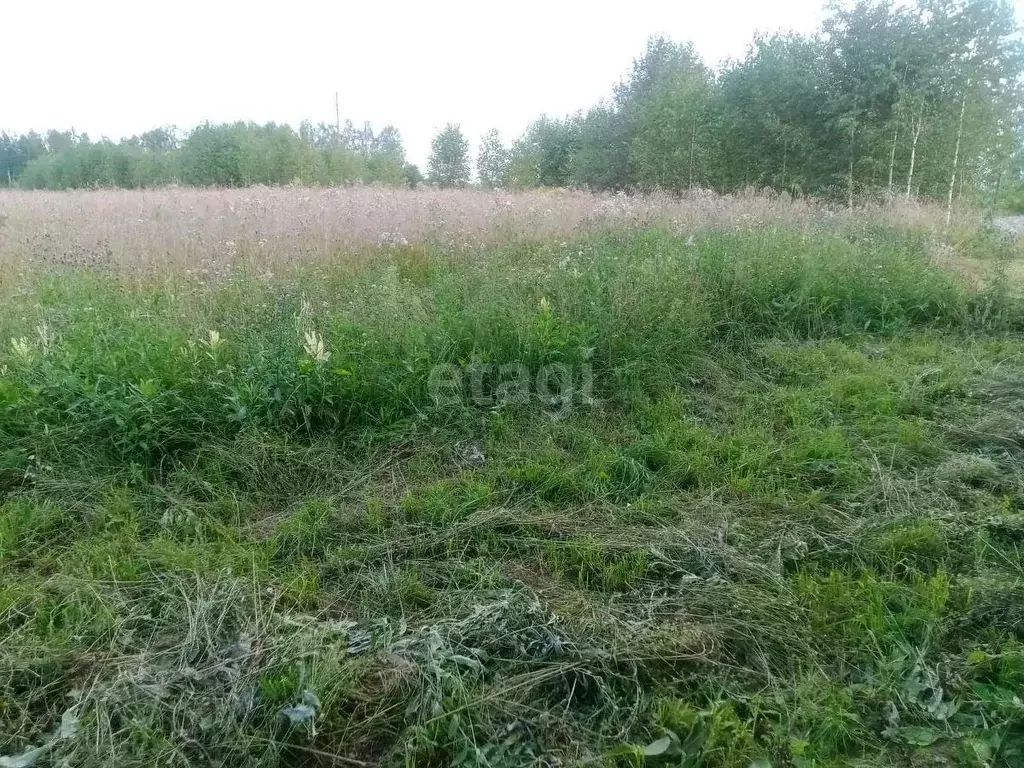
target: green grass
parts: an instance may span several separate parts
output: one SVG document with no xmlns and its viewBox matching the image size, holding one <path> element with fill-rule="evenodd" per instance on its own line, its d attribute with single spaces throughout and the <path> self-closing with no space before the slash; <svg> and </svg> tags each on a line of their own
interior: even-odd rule
<svg viewBox="0 0 1024 768">
<path fill-rule="evenodd" d="M 691 239 L 654 231 L 609 233 L 550 246 L 509 245 L 478 258 L 414 247 L 389 249 L 273 280 L 245 276 L 204 286 L 174 276 L 142 285 L 86 271 L 35 272 L 3 283 L 0 339 L 0 756 L 43 746 L 39 765 L 332 765 L 1016 766 L 1024 759 L 1024 339 L 1024 306 L 999 284 L 979 293 L 930 265 L 923 233 L 864 230 L 704 232 Z M 532 375 L 553 363 L 569 367 L 543 397 L 509 398 L 499 366 L 522 365 Z M 476 378 L 485 401 L 437 399 L 430 372 L 443 363 Z"/>
</svg>

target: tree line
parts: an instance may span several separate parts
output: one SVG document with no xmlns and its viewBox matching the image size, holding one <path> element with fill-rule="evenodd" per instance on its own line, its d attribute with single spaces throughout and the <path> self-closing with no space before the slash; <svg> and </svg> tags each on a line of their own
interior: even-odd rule
<svg viewBox="0 0 1024 768">
<path fill-rule="evenodd" d="M 885 0 L 857 0 L 852 4 L 832 4 L 821 29 L 810 35 L 780 34 L 756 38 L 745 55 L 714 73 L 690 44 L 654 37 L 607 99 L 586 111 L 562 117 L 540 116 L 509 146 L 495 129 L 481 137 L 476 160 L 476 182 L 485 187 L 583 187 L 601 190 L 731 190 L 752 187 L 835 198 L 852 205 L 855 198 L 871 195 L 987 200 L 1019 198 L 1024 205 L 1024 165 L 1020 146 L 1022 50 L 1011 6 L 1006 0 L 916 0 L 912 5 Z M 26 187 L 141 186 L 178 181 L 186 184 L 313 183 L 374 182 L 417 184 L 420 170 L 406 163 L 398 132 L 389 126 L 376 136 L 370 129 L 304 124 L 297 133 L 287 126 L 203 125 L 180 140 L 163 129 L 116 143 L 64 135 L 0 137 L 0 176 Z M 450 123 L 433 139 L 426 179 L 442 187 L 471 183 L 470 144 L 458 126 Z"/>
<path fill-rule="evenodd" d="M 753 187 L 836 198 L 852 205 L 854 198 L 869 195 L 934 197 L 950 202 L 955 198 L 1017 198 L 1023 205 L 1024 155 L 1020 147 L 1022 50 L 1011 6 L 1001 0 L 918 0 L 913 6 L 884 0 L 860 0 L 852 5 L 831 5 L 824 26 L 813 35 L 779 34 L 755 39 L 744 58 L 728 63 L 717 77 L 689 45 L 654 37 L 609 98 L 583 113 L 562 117 L 540 116 L 508 147 L 493 129 L 482 137 L 477 158 L 478 182 L 489 187 L 577 186 L 598 189 L 713 189 L 724 191 Z"/>
<path fill-rule="evenodd" d="M 143 188 L 176 183 L 198 186 L 240 186 L 299 182 L 316 185 L 355 183 L 417 184 L 419 171 L 407 163 L 399 131 L 389 125 L 376 134 L 369 123 L 356 129 L 349 120 L 342 127 L 304 122 L 297 131 L 287 125 L 268 123 L 203 124 L 184 134 L 172 128 L 159 128 L 116 142 L 106 139 L 91 141 L 87 134 L 53 131 L 15 136 L 0 133 L 0 182 L 32 189 L 57 189 L 95 187 Z"/>
</svg>

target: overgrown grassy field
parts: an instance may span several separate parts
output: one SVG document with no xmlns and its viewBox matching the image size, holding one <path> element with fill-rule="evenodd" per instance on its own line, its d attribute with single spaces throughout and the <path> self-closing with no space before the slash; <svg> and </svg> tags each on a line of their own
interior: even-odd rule
<svg viewBox="0 0 1024 768">
<path fill-rule="evenodd" d="M 231 270 L 199 272 L 216 245 L 184 211 L 186 192 L 159 215 L 181 224 L 162 261 L 156 238 L 138 244 L 146 259 L 67 260 L 67 243 L 28 264 L 26 195 L 6 198 L 0 321 L 0 751 L 0 765 L 291 766 L 1019 766 L 1024 763 L 1024 304 L 1004 274 L 1020 248 L 968 222 L 949 232 L 887 213 L 836 215 L 770 200 L 771 215 L 648 215 L 613 221 L 583 216 L 560 228 L 527 227 L 492 238 L 333 239 L 316 230 L 297 231 L 284 267 L 250 251 L 268 232 L 233 241 Z M 103 207 L 83 193 L 50 198 L 69 208 Z M 106 238 L 109 253 L 131 253 L 132 237 Z M 50 220 L 45 230 L 73 241 L 74 226 Z M 969 279 L 947 268 L 965 262 L 987 267 Z"/>
</svg>

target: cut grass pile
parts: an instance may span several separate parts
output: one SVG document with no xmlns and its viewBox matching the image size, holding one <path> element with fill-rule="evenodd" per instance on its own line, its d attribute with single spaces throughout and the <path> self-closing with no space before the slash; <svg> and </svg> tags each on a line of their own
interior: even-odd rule
<svg viewBox="0 0 1024 768">
<path fill-rule="evenodd" d="M 383 247 L 357 259 L 199 285 L 173 274 L 140 285 L 82 269 L 39 270 L 4 283 L 0 327 L 0 736 L 0 765 L 354 765 L 481 766 L 598 765 L 755 766 L 1020 765 L 1024 758 L 1024 470 L 1024 305 L 998 280 L 973 289 L 928 262 L 934 245 L 925 233 L 868 223 L 843 228 L 612 232 L 543 245 L 509 245 L 478 254 L 421 245 Z M 979 233 L 973 249 L 1004 249 Z"/>
</svg>

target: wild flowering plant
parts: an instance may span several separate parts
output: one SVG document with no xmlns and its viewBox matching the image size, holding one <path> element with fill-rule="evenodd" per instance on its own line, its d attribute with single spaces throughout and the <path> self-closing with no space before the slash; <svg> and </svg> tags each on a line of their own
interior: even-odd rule
<svg viewBox="0 0 1024 768">
<path fill-rule="evenodd" d="M 318 332 L 312 330 L 304 332 L 304 337 L 303 348 L 307 355 L 316 363 L 326 363 L 330 360 L 331 354 L 327 348 L 323 338 Z"/>
<path fill-rule="evenodd" d="M 24 337 L 15 338 L 11 337 L 10 343 L 13 354 L 25 361 L 30 360 L 34 355 L 34 350 L 30 342 Z"/>
<path fill-rule="evenodd" d="M 40 341 L 40 350 L 42 355 L 47 355 L 56 344 L 56 335 L 52 328 L 45 322 L 35 328 Z"/>
</svg>

